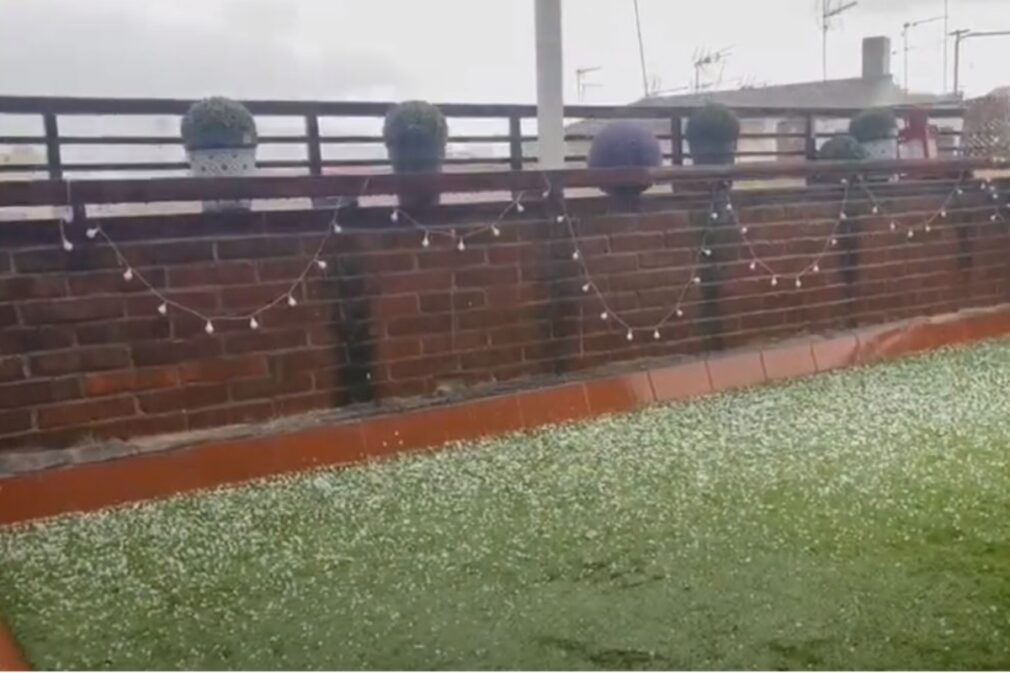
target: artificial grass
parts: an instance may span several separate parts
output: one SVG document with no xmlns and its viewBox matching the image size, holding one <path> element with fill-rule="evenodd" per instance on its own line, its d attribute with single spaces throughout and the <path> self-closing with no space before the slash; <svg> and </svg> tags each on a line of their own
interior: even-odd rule
<svg viewBox="0 0 1010 673">
<path fill-rule="evenodd" d="M 1010 668 L 1010 371 L 1010 342 L 999 342 L 759 389 L 459 447 L 453 450 L 342 471 L 325 472 L 12 529 L 0 532 L 0 608 L 34 665 L 47 668 L 542 669 L 710 668 L 939 669 Z"/>
</svg>

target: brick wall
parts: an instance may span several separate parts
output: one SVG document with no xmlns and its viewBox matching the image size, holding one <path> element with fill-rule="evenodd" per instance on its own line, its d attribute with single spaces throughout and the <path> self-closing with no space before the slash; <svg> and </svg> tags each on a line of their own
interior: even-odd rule
<svg viewBox="0 0 1010 673">
<path fill-rule="evenodd" d="M 124 279 L 113 249 L 85 237 L 83 223 L 69 225 L 75 251 L 62 251 L 55 221 L 0 223 L 0 449 L 64 446 L 93 438 L 125 438 L 251 422 L 351 404 L 430 394 L 449 388 L 492 385 L 528 377 L 561 375 L 612 363 L 735 347 L 753 342 L 999 303 L 1010 299 L 1010 235 L 1005 224 L 990 223 L 993 206 L 976 188 L 950 206 L 950 216 L 909 240 L 904 229 L 936 211 L 951 187 L 880 188 L 882 207 L 898 216 L 871 215 L 868 202 L 854 200 L 818 273 L 805 276 L 799 289 L 792 277 L 824 247 L 839 209 L 837 192 L 735 193 L 736 210 L 759 254 L 783 276 L 774 288 L 767 273 L 750 271 L 747 249 L 732 224 L 710 222 L 705 198 L 673 197 L 649 199 L 640 213 L 609 213 L 606 199 L 581 199 L 570 203 L 584 259 L 611 308 L 632 325 L 647 327 L 671 310 L 686 283 L 683 318 L 665 326 L 658 342 L 645 330 L 628 342 L 625 331 L 599 317 L 603 307 L 581 288 L 585 282 L 566 229 L 549 204 L 534 205 L 503 223 L 500 238 L 487 232 L 469 239 L 464 252 L 438 236 L 424 249 L 419 230 L 389 221 L 389 209 L 367 208 L 344 212 L 344 233 L 332 238 L 325 251 L 326 271 L 313 271 L 296 292 L 297 306 L 280 305 L 264 313 L 256 332 L 244 321 L 215 321 L 215 334 L 204 334 L 204 321 L 174 310 L 164 318 L 156 312 L 160 301 L 137 282 Z M 101 223 L 132 265 L 172 299 L 210 314 L 248 311 L 280 295 L 303 269 L 327 227 L 329 213 L 320 211 L 106 218 Z M 502 206 L 445 206 L 424 219 L 463 231 L 492 221 Z M 692 263 L 706 231 L 710 254 L 695 271 L 703 282 L 691 284 Z"/>
</svg>

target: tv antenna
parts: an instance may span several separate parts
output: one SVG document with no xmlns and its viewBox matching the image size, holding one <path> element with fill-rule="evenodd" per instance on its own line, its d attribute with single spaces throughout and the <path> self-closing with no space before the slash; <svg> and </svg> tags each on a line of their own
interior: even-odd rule
<svg viewBox="0 0 1010 673">
<path fill-rule="evenodd" d="M 600 84 L 586 81 L 587 75 L 602 70 L 602 66 L 593 66 L 593 67 L 576 68 L 576 79 L 579 102 L 583 101 L 586 93 L 589 88 L 597 88 L 601 86 Z"/>
<path fill-rule="evenodd" d="M 639 4 L 639 0 L 633 0 L 637 34 L 643 88 L 645 97 L 649 97 L 650 86 L 647 71 L 644 46 L 641 23 Z"/>
<path fill-rule="evenodd" d="M 858 0 L 853 0 L 840 5 L 836 6 L 834 0 L 821 0 L 821 6 L 820 10 L 821 18 L 822 40 L 822 74 L 823 80 L 827 81 L 827 41 L 828 33 L 832 26 L 831 21 L 834 18 L 853 8 L 858 4 Z"/>
<path fill-rule="evenodd" d="M 909 90 L 909 61 L 908 57 L 910 49 L 908 39 L 909 31 L 915 27 L 944 20 L 945 16 L 937 16 L 931 18 L 904 23 L 902 28 L 903 52 L 904 88 L 906 92 Z"/>
<path fill-rule="evenodd" d="M 732 50 L 732 47 L 727 47 L 719 51 L 713 53 L 704 49 L 700 50 L 696 50 L 693 61 L 695 75 L 694 80 L 694 89 L 696 92 L 702 90 L 701 79 L 702 71 L 715 64 L 722 64 L 725 68 L 725 61 Z M 721 82 L 722 76 L 722 72 L 721 70 L 719 79 Z"/>
</svg>

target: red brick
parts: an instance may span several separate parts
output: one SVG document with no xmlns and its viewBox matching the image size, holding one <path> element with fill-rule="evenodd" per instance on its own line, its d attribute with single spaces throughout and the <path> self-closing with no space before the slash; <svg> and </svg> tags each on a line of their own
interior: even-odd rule
<svg viewBox="0 0 1010 673">
<path fill-rule="evenodd" d="M 39 428 L 44 429 L 77 425 L 97 421 L 102 421 L 112 418 L 129 416 L 136 413 L 136 408 L 133 397 L 123 397 L 68 403 L 64 403 L 57 406 L 38 408 L 37 415 Z"/>
<path fill-rule="evenodd" d="M 220 305 L 227 312 L 244 309 L 257 309 L 286 296 L 291 288 L 290 282 L 284 283 L 261 284 L 249 286 L 241 286 L 224 288 L 220 290 Z M 300 288 L 295 288 L 291 294 L 299 301 L 305 300 Z"/>
<path fill-rule="evenodd" d="M 228 401 L 228 384 L 212 384 L 208 385 L 190 386 L 180 388 L 175 388 L 154 392 L 137 394 L 141 410 L 147 413 L 161 413 L 182 410 L 199 409 L 223 404 Z"/>
<path fill-rule="evenodd" d="M 162 241 L 155 243 L 124 246 L 122 250 L 124 256 L 129 262 L 131 266 L 138 267 L 181 264 L 192 262 L 207 262 L 215 259 L 213 241 L 178 241 Z"/>
<path fill-rule="evenodd" d="M 32 413 L 26 409 L 17 409 L 0 413 L 0 436 L 13 435 L 29 431 L 33 428 Z"/>
<path fill-rule="evenodd" d="M 83 385 L 85 395 L 95 397 L 133 391 L 172 387 L 179 384 L 179 377 L 177 371 L 174 367 L 160 367 L 156 368 L 144 368 L 97 374 L 90 374 L 84 377 Z"/>
<path fill-rule="evenodd" d="M 274 405 L 266 400 L 248 403 L 195 411 L 187 414 L 187 429 L 194 430 L 258 422 L 272 419 L 275 415 Z"/>
<path fill-rule="evenodd" d="M 7 274 L 11 272 L 13 268 L 12 260 L 10 254 L 5 252 L 0 252 L 0 274 Z"/>
<path fill-rule="evenodd" d="M 52 350 L 71 347 L 75 343 L 73 329 L 68 327 L 12 327 L 0 330 L 0 353 L 16 354 L 47 350 Z"/>
<path fill-rule="evenodd" d="M 377 254 L 364 255 L 359 258 L 366 272 L 372 274 L 380 274 L 410 271 L 415 269 L 417 265 L 417 258 L 414 252 L 390 252 Z"/>
<path fill-rule="evenodd" d="M 15 253 L 14 262 L 17 271 L 22 274 L 52 272 L 75 272 L 102 269 L 115 268 L 119 266 L 119 260 L 112 249 L 107 246 L 89 246 L 77 246 L 73 252 L 66 252 L 61 249 L 53 248 L 31 250 Z"/>
<path fill-rule="evenodd" d="M 452 272 L 448 270 L 434 270 L 392 274 L 383 276 L 381 280 L 382 293 L 387 294 L 396 294 L 444 290 L 448 290 L 452 285 Z"/>
<path fill-rule="evenodd" d="M 0 385 L 0 408 L 26 407 L 38 404 L 54 402 L 81 397 L 81 392 L 79 383 L 76 379 L 68 378 L 51 380 L 31 381 Z"/>
<path fill-rule="evenodd" d="M 275 399 L 273 403 L 278 416 L 285 416 L 298 414 L 320 409 L 327 409 L 338 405 L 334 404 L 334 396 L 332 392 L 314 392 L 312 393 L 290 396 Z"/>
<path fill-rule="evenodd" d="M 257 261 L 256 266 L 258 279 L 265 282 L 278 281 L 284 281 L 290 283 L 304 271 L 309 261 L 308 258 L 297 257 L 297 258 Z"/>
<path fill-rule="evenodd" d="M 173 364 L 191 360 L 197 360 L 220 356 L 223 352 L 220 340 L 215 337 L 203 337 L 205 338 L 170 341 L 159 341 L 135 344 L 131 345 L 131 352 L 134 364 L 139 367 Z"/>
<path fill-rule="evenodd" d="M 82 345 L 93 345 L 115 343 L 126 343 L 140 341 L 162 340 L 171 337 L 171 322 L 160 316 L 152 318 L 136 318 L 84 324 L 76 327 L 77 340 Z"/>
<path fill-rule="evenodd" d="M 27 299 L 34 299 L 62 297 L 67 295 L 67 284 L 66 277 L 62 275 L 32 276 L 24 276 L 0 277 L 0 301 L 23 301 Z"/>
<path fill-rule="evenodd" d="M 436 315 L 422 315 L 399 318 L 390 321 L 387 326 L 387 332 L 391 337 L 404 336 L 412 336 L 444 332 L 451 328 L 451 317 L 445 313 Z"/>
<path fill-rule="evenodd" d="M 25 378 L 24 364 L 20 357 L 8 357 L 4 358 L 0 357 L 0 382 L 6 382 L 20 380 Z"/>
<path fill-rule="evenodd" d="M 121 269 L 105 271 L 99 271 L 83 274 L 73 274 L 68 276 L 69 294 L 75 296 L 87 296 L 97 294 L 111 294 L 149 292 L 147 286 L 136 277 L 129 280 L 125 279 Z M 144 279 L 154 287 L 160 289 L 164 287 L 165 273 L 163 269 L 138 269 L 135 273 L 143 275 Z"/>
<path fill-rule="evenodd" d="M 169 268 L 167 272 L 167 283 L 170 288 L 213 287 L 253 283 L 257 280 L 255 268 L 251 263 L 241 262 L 219 262 L 211 264 L 206 264 Z"/>
<path fill-rule="evenodd" d="M 312 373 L 306 371 L 298 371 L 283 376 L 235 381 L 230 383 L 230 393 L 233 400 L 239 401 L 308 392 L 312 391 L 314 386 Z"/>
<path fill-rule="evenodd" d="M 217 291 L 189 291 L 185 292 L 170 292 L 164 293 L 168 300 L 197 311 L 212 314 L 218 310 L 219 304 L 219 297 Z M 158 309 L 162 302 L 161 298 L 153 294 L 130 295 L 120 298 L 119 302 L 126 307 L 126 316 L 147 318 L 159 316 Z M 187 313 L 169 305 L 167 317 L 173 317 Z"/>
<path fill-rule="evenodd" d="M 458 360 L 455 356 L 428 356 L 422 358 L 407 360 L 403 360 L 393 363 L 389 368 L 391 378 L 395 380 L 435 376 L 441 374 L 448 374 L 455 370 Z"/>
<path fill-rule="evenodd" d="M 228 335 L 224 338 L 224 349 L 227 354 L 242 354 L 256 352 L 289 350 L 307 345 L 307 332 L 303 329 L 295 329 L 297 330 L 253 331 L 248 330 Z"/>
<path fill-rule="evenodd" d="M 318 348 L 314 349 L 304 349 L 286 353 L 274 354 L 270 356 L 271 370 L 287 374 L 299 371 L 309 371 L 317 369 L 328 368 L 341 363 L 343 356 L 332 348 Z"/>
<path fill-rule="evenodd" d="M 412 257 L 416 257 L 419 268 L 424 269 L 431 269 L 458 268 L 469 266 L 481 265 L 486 263 L 488 254 L 493 254 L 493 249 L 487 252 L 482 248 L 469 248 L 461 252 L 454 247 L 450 249 L 428 250 L 410 254 Z"/>
<path fill-rule="evenodd" d="M 458 290 L 460 291 L 426 294 L 420 297 L 420 310 L 425 313 L 438 313 L 449 312 L 454 305 L 456 310 L 465 310 L 484 307 L 486 305 L 485 294 L 482 290 Z"/>
<path fill-rule="evenodd" d="M 299 256 L 301 252 L 301 247 L 297 238 L 285 236 L 281 237 L 252 237 L 217 241 L 217 258 L 222 260 L 271 258 L 291 256 Z M 309 262 L 306 258 L 305 263 Z"/>
<path fill-rule="evenodd" d="M 252 378 L 267 375 L 267 369 L 266 358 L 260 355 L 249 355 L 231 358 L 182 363 L 179 368 L 180 379 L 184 384 L 193 383 L 206 383 L 226 381 L 242 378 Z"/>
<path fill-rule="evenodd" d="M 124 313 L 124 303 L 121 297 L 83 297 L 73 299 L 25 303 L 20 306 L 21 315 L 26 325 L 37 325 L 93 321 L 122 317 Z"/>
<path fill-rule="evenodd" d="M 53 376 L 78 372 L 85 372 L 124 368 L 130 365 L 130 355 L 126 346 L 105 346 L 102 347 L 45 353 L 34 355 L 29 360 L 30 370 L 33 376 Z"/>
</svg>

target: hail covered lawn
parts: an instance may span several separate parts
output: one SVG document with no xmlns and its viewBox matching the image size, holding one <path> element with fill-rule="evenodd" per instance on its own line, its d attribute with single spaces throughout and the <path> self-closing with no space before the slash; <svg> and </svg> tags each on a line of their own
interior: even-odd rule
<svg viewBox="0 0 1010 673">
<path fill-rule="evenodd" d="M 0 608 L 35 665 L 47 668 L 413 669 L 418 668 L 797 668 L 1010 669 L 1010 342 L 1003 342 L 694 402 L 462 446 L 450 451 L 342 471 L 326 472 L 0 531 Z"/>
</svg>

